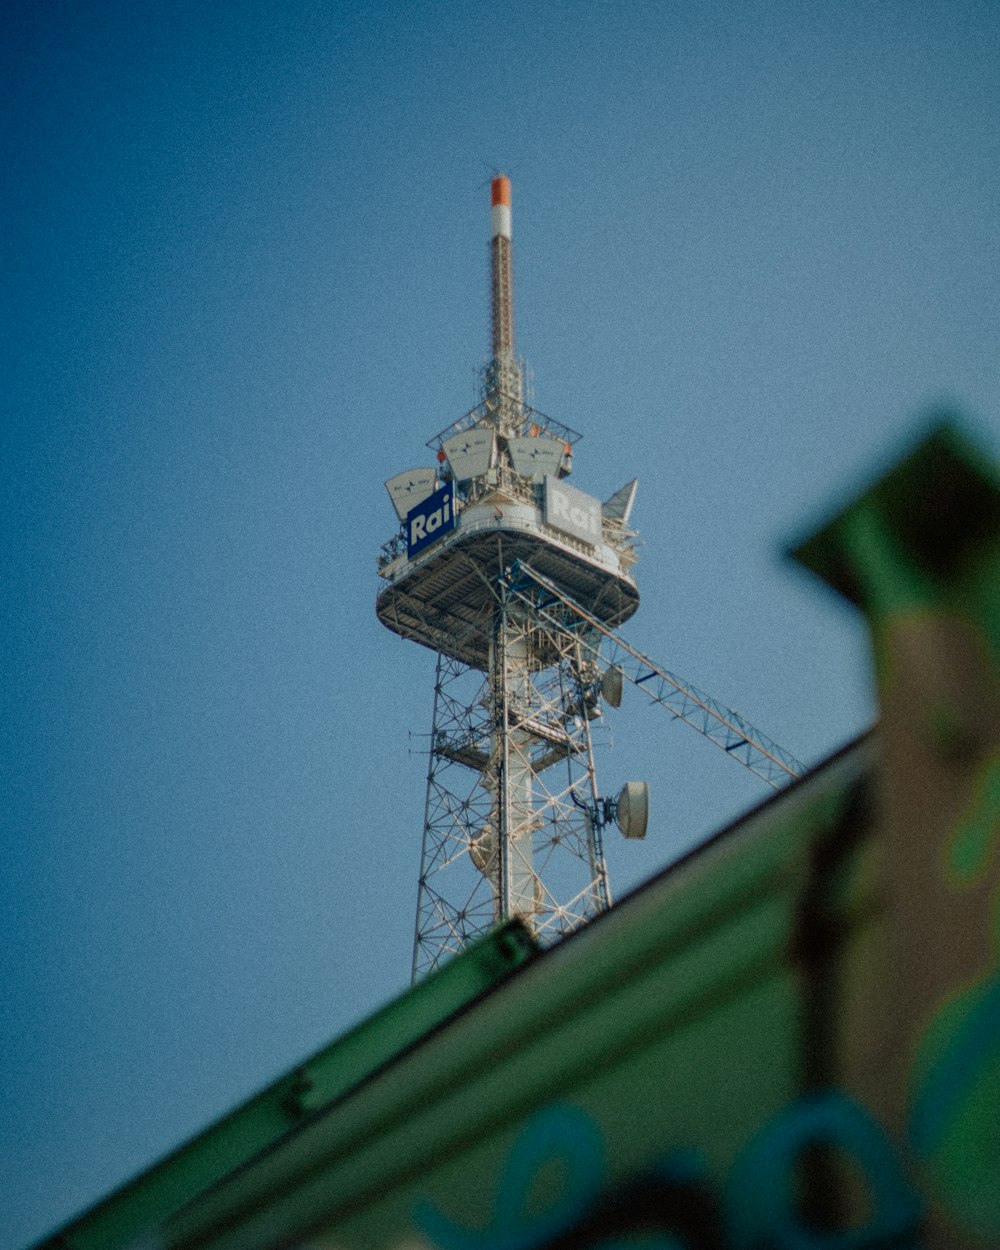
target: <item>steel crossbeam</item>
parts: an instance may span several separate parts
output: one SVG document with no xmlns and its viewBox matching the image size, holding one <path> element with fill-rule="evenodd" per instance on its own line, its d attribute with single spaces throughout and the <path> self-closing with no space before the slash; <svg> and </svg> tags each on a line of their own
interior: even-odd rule
<svg viewBox="0 0 1000 1250">
<path fill-rule="evenodd" d="M 615 667 L 646 696 L 695 729 L 773 787 L 779 788 L 807 771 L 799 760 L 749 723 L 740 713 L 733 711 L 642 654 L 546 578 L 520 560 L 505 575 L 510 592 L 550 624 L 577 637 L 583 650 L 604 669 Z"/>
</svg>

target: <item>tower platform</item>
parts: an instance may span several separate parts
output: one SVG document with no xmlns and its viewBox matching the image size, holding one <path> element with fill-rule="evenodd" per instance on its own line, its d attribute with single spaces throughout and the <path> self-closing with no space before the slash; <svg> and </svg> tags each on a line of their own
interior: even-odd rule
<svg viewBox="0 0 1000 1250">
<path fill-rule="evenodd" d="M 515 479 L 513 473 L 506 484 L 485 490 L 470 502 L 454 498 L 454 528 L 417 554 L 407 555 L 407 539 L 400 538 L 383 547 L 379 572 L 388 584 L 378 595 L 376 609 L 379 620 L 396 633 L 474 667 L 487 670 L 498 579 L 519 559 L 551 579 L 604 624 L 614 628 L 636 613 L 640 594 L 630 571 L 636 553 L 626 544 L 631 534 L 617 517 L 600 514 L 600 535 L 591 543 L 547 523 L 546 491 L 550 502 L 556 492 L 569 489 L 549 478 L 540 484 Z M 536 659 L 541 667 L 555 659 L 545 654 L 544 638 L 539 638 Z"/>
</svg>

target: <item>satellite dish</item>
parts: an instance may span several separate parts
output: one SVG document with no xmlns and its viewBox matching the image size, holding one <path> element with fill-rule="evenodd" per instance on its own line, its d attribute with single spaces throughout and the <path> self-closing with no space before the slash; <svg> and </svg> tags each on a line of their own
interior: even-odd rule
<svg viewBox="0 0 1000 1250">
<path fill-rule="evenodd" d="M 480 834 L 470 839 L 469 850 L 471 858 L 477 870 L 484 876 L 489 878 L 495 874 L 497 864 L 495 835 L 491 829 L 487 829 Z"/>
<path fill-rule="evenodd" d="M 610 707 L 617 708 L 621 706 L 623 689 L 623 672 L 619 666 L 611 666 L 605 672 L 601 681 L 601 695 Z"/>
<path fill-rule="evenodd" d="M 624 785 L 617 798 L 615 820 L 624 837 L 630 839 L 641 839 L 645 837 L 648 818 L 648 802 L 649 788 L 647 782 L 631 781 Z"/>
</svg>

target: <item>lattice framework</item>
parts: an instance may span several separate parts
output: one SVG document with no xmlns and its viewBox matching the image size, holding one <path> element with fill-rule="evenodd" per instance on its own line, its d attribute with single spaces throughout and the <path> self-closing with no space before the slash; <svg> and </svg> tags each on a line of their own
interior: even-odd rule
<svg viewBox="0 0 1000 1250">
<path fill-rule="evenodd" d="M 611 905 L 601 835 L 588 814 L 597 794 L 591 729 L 600 716 L 593 663 L 583 655 L 579 639 L 546 623 L 514 600 L 501 585 L 497 593 L 490 667 L 485 673 L 439 652 L 437 659 L 413 966 L 415 980 L 501 919 L 520 914 L 544 944 L 573 929 Z M 558 657 L 542 668 L 538 655 Z"/>
</svg>

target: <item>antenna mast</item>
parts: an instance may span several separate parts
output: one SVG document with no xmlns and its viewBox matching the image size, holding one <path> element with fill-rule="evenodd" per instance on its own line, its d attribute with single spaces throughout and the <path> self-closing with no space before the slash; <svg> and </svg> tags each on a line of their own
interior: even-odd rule
<svg viewBox="0 0 1000 1250">
<path fill-rule="evenodd" d="M 507 435 L 517 434 L 523 419 L 523 387 L 521 364 L 515 357 L 513 298 L 511 184 L 508 176 L 500 175 L 491 179 L 491 342 L 492 354 L 484 372 L 484 401 L 490 406 L 493 420 L 500 432 Z"/>
</svg>

